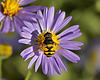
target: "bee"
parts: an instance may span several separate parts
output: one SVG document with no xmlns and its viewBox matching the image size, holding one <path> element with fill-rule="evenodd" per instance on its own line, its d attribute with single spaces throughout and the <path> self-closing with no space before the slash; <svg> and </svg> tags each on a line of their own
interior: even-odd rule
<svg viewBox="0 0 100 80">
<path fill-rule="evenodd" d="M 45 46 L 44 54 L 48 57 L 50 57 L 55 53 L 55 49 L 54 51 L 53 46 L 55 43 L 52 39 L 52 34 L 48 32 L 44 34 L 44 37 L 45 39 L 43 43 Z"/>
</svg>

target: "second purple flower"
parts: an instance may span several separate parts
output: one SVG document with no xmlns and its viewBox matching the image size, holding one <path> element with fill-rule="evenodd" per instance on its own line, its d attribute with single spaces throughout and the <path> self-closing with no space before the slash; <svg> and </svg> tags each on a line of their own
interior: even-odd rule
<svg viewBox="0 0 100 80">
<path fill-rule="evenodd" d="M 10 32 L 14 32 L 16 27 L 17 32 L 19 32 L 20 34 L 22 27 L 23 26 L 24 26 L 23 20 L 24 21 L 34 22 L 35 24 L 36 21 L 30 17 L 37 18 L 41 18 L 39 16 L 34 13 L 31 13 L 36 11 L 45 8 L 42 6 L 35 6 L 25 7 L 21 7 L 32 2 L 36 0 L 4 0 L 0 3 L 1 4 L 0 8 L 1 6 L 0 17 L 0 22 L 4 22 L 2 23 L 1 32 L 2 33 L 8 33 L 10 30 Z"/>
</svg>

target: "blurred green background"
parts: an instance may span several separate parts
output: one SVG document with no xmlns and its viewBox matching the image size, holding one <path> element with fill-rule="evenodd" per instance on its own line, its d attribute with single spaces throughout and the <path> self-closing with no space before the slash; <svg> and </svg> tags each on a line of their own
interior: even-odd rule
<svg viewBox="0 0 100 80">
<path fill-rule="evenodd" d="M 72 20 L 71 21 L 63 30 L 73 25 L 80 25 L 80 29 L 82 33 L 82 36 L 73 40 L 79 41 L 84 43 L 84 46 L 82 46 L 82 50 L 78 51 L 72 51 L 74 52 L 80 56 L 81 60 L 76 64 L 72 63 L 65 59 L 63 60 L 68 70 L 68 72 L 66 72 L 62 70 L 62 74 L 60 75 L 55 74 L 54 76 L 44 75 L 42 72 L 42 68 L 40 67 L 38 71 L 39 72 L 35 72 L 34 67 L 33 65 L 32 74 L 30 80 L 100 80 L 100 58 L 99 60 L 100 56 L 100 0 L 36 0 L 36 1 L 32 3 L 29 5 L 27 6 L 38 5 L 47 6 L 48 8 L 52 6 L 55 6 L 55 12 L 57 12 L 59 8 L 60 9 L 66 12 L 66 17 L 71 16 L 72 16 Z M 2 41 L 6 43 L 12 44 L 12 42 L 14 43 L 13 46 L 13 52 L 12 56 L 7 59 L 3 60 L 3 78 L 5 78 L 7 80 L 24 80 L 24 79 L 26 76 L 28 71 L 27 66 L 28 68 L 28 64 L 30 60 L 30 59 L 25 62 L 24 63 L 24 59 L 22 59 L 20 55 L 21 51 L 28 47 L 28 46 L 20 44 L 16 41 L 20 38 L 17 33 L 9 33 L 7 34 L 0 34 L 0 41 Z"/>
</svg>

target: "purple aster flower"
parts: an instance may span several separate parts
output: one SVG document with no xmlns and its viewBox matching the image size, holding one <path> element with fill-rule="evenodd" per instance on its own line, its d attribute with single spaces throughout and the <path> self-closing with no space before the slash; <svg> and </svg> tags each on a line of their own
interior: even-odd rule
<svg viewBox="0 0 100 80">
<path fill-rule="evenodd" d="M 80 54 L 81 60 L 79 63 L 79 67 L 81 68 L 86 68 L 87 66 L 90 67 L 91 65 L 91 68 L 94 68 L 93 71 L 96 70 L 97 73 L 100 72 L 100 38 L 96 38 L 98 39 L 94 39 L 88 42 L 88 43 L 84 48 L 81 55 Z M 88 70 L 91 71 L 91 70 L 92 69 Z M 84 54 L 84 55 L 83 56 L 83 54 Z M 83 70 L 84 70 L 85 69 L 83 69 Z"/>
<path fill-rule="evenodd" d="M 49 11 L 48 8 L 45 8 L 43 14 L 40 10 L 36 13 L 42 17 L 42 19 L 38 19 L 38 21 L 39 23 L 32 24 L 28 22 L 26 22 L 27 27 L 23 27 L 22 31 L 23 31 L 21 35 L 24 38 L 19 40 L 19 43 L 22 43 L 31 45 L 32 46 L 28 48 L 21 52 L 21 54 L 22 58 L 26 58 L 25 61 L 30 58 L 32 57 L 32 59 L 29 64 L 28 67 L 28 69 L 32 66 L 35 61 L 36 63 L 35 67 L 35 71 L 36 73 L 38 69 L 41 63 L 42 63 L 42 65 L 43 73 L 45 74 L 49 73 L 52 76 L 54 74 L 54 70 L 59 74 L 61 74 L 60 66 L 64 71 L 68 72 L 62 61 L 60 57 L 61 55 L 70 61 L 76 63 L 80 60 L 79 56 L 78 56 L 74 53 L 69 50 L 79 50 L 82 48 L 78 47 L 83 45 L 83 43 L 75 41 L 69 41 L 76 38 L 82 35 L 79 28 L 79 25 L 77 25 L 70 27 L 59 34 L 57 34 L 61 29 L 67 25 L 72 18 L 72 16 L 70 16 L 65 19 L 65 12 L 60 10 L 59 9 L 54 18 L 54 7 L 50 7 Z"/>
<path fill-rule="evenodd" d="M 25 7 L 21 7 L 32 2 L 36 0 L 3 0 L 3 2 L 1 2 L 1 6 L 0 17 L 0 22 L 2 22 L 1 33 L 8 33 L 10 30 L 10 32 L 14 32 L 15 31 L 14 26 L 16 28 L 17 32 L 19 32 L 20 34 L 22 26 L 24 25 L 23 21 L 36 22 L 35 20 L 30 17 L 37 18 L 41 18 L 39 16 L 31 12 L 34 12 L 38 10 L 43 8 L 43 6 L 35 6 Z"/>
</svg>

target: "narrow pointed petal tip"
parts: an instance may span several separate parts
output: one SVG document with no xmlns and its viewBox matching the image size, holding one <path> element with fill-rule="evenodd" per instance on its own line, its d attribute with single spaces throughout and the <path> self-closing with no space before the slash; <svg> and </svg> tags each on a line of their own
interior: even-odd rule
<svg viewBox="0 0 100 80">
<path fill-rule="evenodd" d="M 62 49 L 59 50 L 59 51 L 62 56 L 63 56 L 70 61 L 74 63 L 77 63 L 78 59 L 79 61 L 80 59 L 81 58 L 74 53 L 68 50 Z"/>
<path fill-rule="evenodd" d="M 81 46 L 83 46 L 85 44 L 81 42 Z"/>
<path fill-rule="evenodd" d="M 69 16 L 70 19 L 72 19 L 72 16 Z"/>
<path fill-rule="evenodd" d="M 53 57 L 52 60 L 52 62 L 54 66 L 56 72 L 60 75 L 61 75 L 61 71 L 59 66 L 60 66 L 57 61 L 55 57 Z"/>
<path fill-rule="evenodd" d="M 49 68 L 49 73 L 52 77 L 54 73 L 54 68 L 53 63 L 51 58 L 47 59 L 50 61 L 48 65 L 50 66 L 48 66 Z"/>
<path fill-rule="evenodd" d="M 35 55 L 33 51 L 32 53 L 29 54 L 24 61 L 24 62 Z"/>
<path fill-rule="evenodd" d="M 59 29 L 59 27 L 62 23 L 65 17 L 65 11 L 63 11 L 59 16 L 55 22 L 53 23 L 55 23 L 53 27 L 52 27 L 54 32 Z"/>
<path fill-rule="evenodd" d="M 17 41 L 20 43 L 22 43 L 22 39 L 21 39 Z"/>
<path fill-rule="evenodd" d="M 68 21 L 68 23 L 71 21 L 72 17 L 73 16 L 69 16 L 66 18 Z"/>
<path fill-rule="evenodd" d="M 28 48 L 27 48 L 20 53 L 22 54 L 20 54 L 22 57 L 28 54 L 33 51 L 33 46 Z"/>
<path fill-rule="evenodd" d="M 47 31 L 49 31 L 51 29 L 54 17 L 54 6 L 50 7 L 50 8 L 48 12 L 47 19 Z"/>
<path fill-rule="evenodd" d="M 35 65 L 35 71 L 36 73 L 41 63 L 42 59 L 42 53 L 41 53 L 37 60 L 36 64 Z"/>
<path fill-rule="evenodd" d="M 56 54 L 55 53 L 55 57 L 59 65 L 64 71 L 68 72 L 67 68 L 66 67 L 63 63 L 59 56 Z"/>
<path fill-rule="evenodd" d="M 31 67 L 37 59 L 38 57 L 39 56 L 35 55 L 30 62 L 28 66 L 28 69 L 32 68 Z"/>
</svg>

